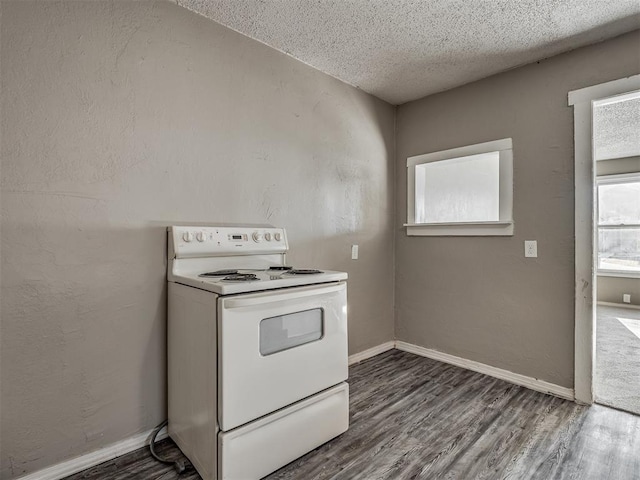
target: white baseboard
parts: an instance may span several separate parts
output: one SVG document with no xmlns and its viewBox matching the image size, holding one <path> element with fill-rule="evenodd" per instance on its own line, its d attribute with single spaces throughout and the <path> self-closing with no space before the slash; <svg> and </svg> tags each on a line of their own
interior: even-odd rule
<svg viewBox="0 0 640 480">
<path fill-rule="evenodd" d="M 635 309 L 639 309 L 640 311 L 640 305 L 629 304 L 621 303 L 607 302 L 599 301 L 598 300 L 597 305 L 614 307 L 619 308 Z"/>
<path fill-rule="evenodd" d="M 142 433 L 100 449 L 63 462 L 52 466 L 18 478 L 17 480 L 59 480 L 92 467 L 143 447 L 148 444 L 153 430 Z M 159 433 L 155 440 L 160 440 L 168 436 L 167 431 L 165 426 Z"/>
<path fill-rule="evenodd" d="M 541 392 L 551 394 L 564 399 L 575 401 L 574 390 L 538 379 L 495 367 L 489 365 L 455 356 L 450 354 L 400 341 L 395 341 L 397 349 L 429 358 L 464 368 L 497 378 Z"/>
<path fill-rule="evenodd" d="M 390 350 L 395 348 L 395 341 L 390 341 L 379 345 L 363 351 L 349 356 L 348 360 L 348 364 L 351 365 L 372 357 Z"/>
</svg>

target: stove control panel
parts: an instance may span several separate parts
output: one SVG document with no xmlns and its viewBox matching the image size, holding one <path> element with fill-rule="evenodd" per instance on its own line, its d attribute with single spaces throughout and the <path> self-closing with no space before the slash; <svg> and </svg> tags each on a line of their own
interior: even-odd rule
<svg viewBox="0 0 640 480">
<path fill-rule="evenodd" d="M 169 258 L 179 258 L 257 254 L 284 253 L 288 250 L 286 233 L 283 228 L 267 227 L 243 227 L 173 226 L 168 228 L 169 248 L 168 254 Z"/>
</svg>

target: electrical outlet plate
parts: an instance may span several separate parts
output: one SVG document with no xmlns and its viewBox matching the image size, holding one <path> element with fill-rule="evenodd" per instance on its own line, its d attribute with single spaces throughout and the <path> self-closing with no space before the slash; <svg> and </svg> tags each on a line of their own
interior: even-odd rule
<svg viewBox="0 0 640 480">
<path fill-rule="evenodd" d="M 623 303 L 631 303 L 631 294 L 623 294 Z"/>
<path fill-rule="evenodd" d="M 524 243 L 525 253 L 525 257 L 534 258 L 538 256 L 537 251 L 537 241 L 533 240 L 525 240 Z"/>
</svg>

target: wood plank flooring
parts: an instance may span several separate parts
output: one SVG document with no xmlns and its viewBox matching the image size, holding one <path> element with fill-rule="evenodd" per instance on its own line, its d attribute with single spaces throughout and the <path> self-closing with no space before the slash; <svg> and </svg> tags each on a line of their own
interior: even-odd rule
<svg viewBox="0 0 640 480">
<path fill-rule="evenodd" d="M 480 374 L 397 350 L 393 350 L 350 367 L 350 429 L 342 435 L 268 476 L 268 480 L 331 480 L 468 479 L 553 479 L 640 480 L 640 417 L 601 406 L 585 407 Z M 140 450 L 72 476 L 68 480 L 92 479 L 113 480 L 135 479 L 196 480 L 201 478 L 191 469 L 179 476 L 170 467 L 153 462 L 146 450 Z M 179 456 L 180 452 L 170 440 L 161 441 L 163 451 Z"/>
</svg>

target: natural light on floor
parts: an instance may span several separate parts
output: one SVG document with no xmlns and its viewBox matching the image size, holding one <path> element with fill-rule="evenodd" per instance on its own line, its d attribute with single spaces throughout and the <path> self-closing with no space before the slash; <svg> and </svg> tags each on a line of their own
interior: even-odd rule
<svg viewBox="0 0 640 480">
<path fill-rule="evenodd" d="M 637 337 L 640 339 L 640 319 L 617 318 L 627 329 Z"/>
</svg>

